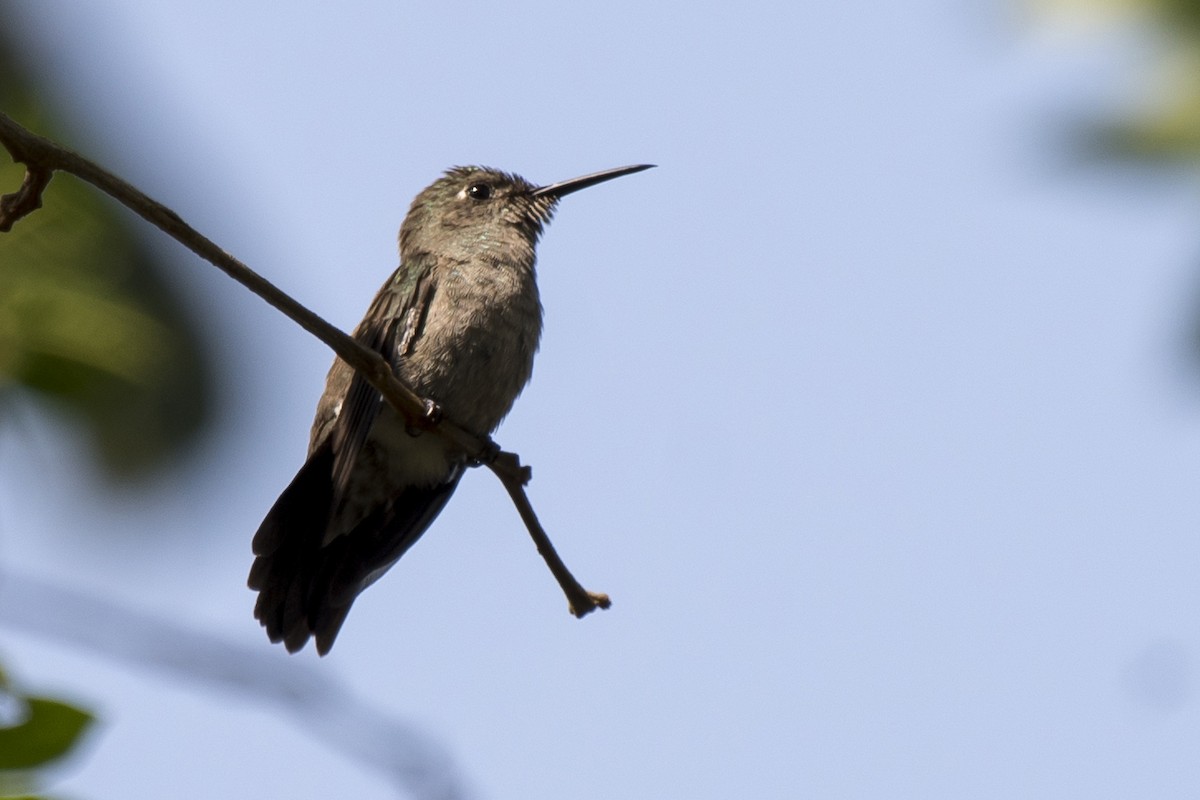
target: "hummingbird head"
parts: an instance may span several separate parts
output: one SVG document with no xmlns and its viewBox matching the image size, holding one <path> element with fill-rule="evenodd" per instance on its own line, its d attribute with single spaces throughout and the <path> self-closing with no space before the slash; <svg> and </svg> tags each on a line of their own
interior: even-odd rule
<svg viewBox="0 0 1200 800">
<path fill-rule="evenodd" d="M 469 257 L 491 248 L 516 248 L 531 252 L 545 225 L 551 219 L 557 197 L 534 195 L 537 187 L 517 175 L 483 167 L 453 167 L 416 197 L 400 229 L 400 249 L 404 257 L 422 253 L 454 255 L 461 250 L 461 255 Z"/>
<path fill-rule="evenodd" d="M 635 165 L 592 174 L 550 185 L 539 187 L 514 174 L 479 166 L 453 167 L 416 197 L 401 227 L 399 239 L 402 260 L 419 253 L 454 255 L 469 259 L 491 251 L 499 258 L 509 255 L 532 260 L 534 247 L 544 227 L 550 220 L 559 199 L 569 193 L 613 178 L 647 169 L 653 165 Z"/>
</svg>

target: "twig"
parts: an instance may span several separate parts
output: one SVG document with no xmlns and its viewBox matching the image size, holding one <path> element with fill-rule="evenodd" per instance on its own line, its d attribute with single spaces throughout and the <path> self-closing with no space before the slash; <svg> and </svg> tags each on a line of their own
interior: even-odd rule
<svg viewBox="0 0 1200 800">
<path fill-rule="evenodd" d="M 579 619 L 596 609 L 608 609 L 612 602 L 607 594 L 590 592 L 578 583 L 559 556 L 541 525 L 523 489 L 523 484 L 529 480 L 529 469 L 521 466 L 515 454 L 500 452 L 489 465 L 507 490 L 513 503 L 525 524 L 537 548 L 568 599 L 570 613 Z M 510 476 L 516 471 L 524 471 L 524 480 L 512 480 Z M 502 463 L 511 461 L 502 470 L 498 468 Z"/>
<path fill-rule="evenodd" d="M 0 197 L 0 232 L 9 232 L 14 222 L 41 207 L 41 197 L 53 174 L 51 170 L 31 166 L 27 169 L 21 188 L 16 192 Z"/>
<path fill-rule="evenodd" d="M 0 140 L 15 162 L 26 164 L 27 172 L 19 191 L 0 197 L 0 232 L 9 231 L 14 223 L 41 207 L 41 195 L 55 170 L 70 173 L 100 189 L 253 292 L 330 347 L 337 356 L 365 377 L 411 425 L 435 433 L 460 448 L 475 466 L 486 464 L 505 486 L 538 549 L 569 600 L 571 612 L 579 618 L 598 607 L 608 608 L 608 596 L 590 593 L 583 589 L 563 564 L 537 520 L 523 486 L 530 480 L 530 470 L 520 464 L 519 455 L 501 450 L 489 437 L 478 437 L 449 420 L 428 412 L 432 407 L 395 376 L 385 359 L 315 314 L 185 223 L 179 215 L 94 163 L 48 139 L 33 134 L 0 111 Z"/>
</svg>

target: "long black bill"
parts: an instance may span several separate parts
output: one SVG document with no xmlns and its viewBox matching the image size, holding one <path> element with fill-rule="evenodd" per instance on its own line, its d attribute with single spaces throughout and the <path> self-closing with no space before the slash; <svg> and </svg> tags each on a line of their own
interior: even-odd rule
<svg viewBox="0 0 1200 800">
<path fill-rule="evenodd" d="M 652 168 L 657 165 L 647 164 L 641 164 L 606 170 L 537 188 L 531 194 L 536 197 L 547 196 L 558 198 L 585 188 L 619 177 L 643 171 Z"/>
</svg>

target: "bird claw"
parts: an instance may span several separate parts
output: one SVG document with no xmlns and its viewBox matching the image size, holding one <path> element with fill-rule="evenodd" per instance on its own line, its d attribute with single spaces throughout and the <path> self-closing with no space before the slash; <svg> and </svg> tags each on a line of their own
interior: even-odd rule
<svg viewBox="0 0 1200 800">
<path fill-rule="evenodd" d="M 427 398 L 423 400 L 424 408 L 424 420 L 428 427 L 433 428 L 440 423 L 443 417 L 443 412 L 441 406 L 434 401 Z"/>
<path fill-rule="evenodd" d="M 473 468 L 493 463 L 501 451 L 499 446 L 491 438 L 485 440 L 482 451 L 470 460 L 469 467 Z"/>
<path fill-rule="evenodd" d="M 434 401 L 426 398 L 422 400 L 424 408 L 419 424 L 407 424 L 405 427 L 406 432 L 413 437 L 417 437 L 426 430 L 430 430 L 436 427 L 443 419 L 443 412 L 441 406 Z"/>
</svg>

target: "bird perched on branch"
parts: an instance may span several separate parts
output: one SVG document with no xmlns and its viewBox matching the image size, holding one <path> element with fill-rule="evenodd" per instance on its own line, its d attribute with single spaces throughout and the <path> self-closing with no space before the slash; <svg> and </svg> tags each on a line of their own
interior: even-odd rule
<svg viewBox="0 0 1200 800">
<path fill-rule="evenodd" d="M 483 167 L 454 167 L 416 197 L 399 231 L 400 265 L 379 291 L 353 336 L 388 360 L 396 376 L 450 420 L 476 435 L 487 436 L 498 426 L 529 379 L 542 328 L 542 313 L 535 277 L 535 247 L 560 198 L 575 191 L 653 166 L 636 164 L 537 188 L 518 176 Z M 259 592 L 255 613 L 271 640 L 295 653 L 313 636 L 320 654 L 328 653 L 356 597 L 383 574 L 413 545 L 445 506 L 468 464 L 466 455 L 442 437 L 410 429 L 373 386 L 340 359 L 335 359 L 317 408 L 306 462 L 267 514 L 253 540 L 254 561 L 248 583 Z"/>
</svg>

